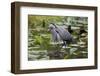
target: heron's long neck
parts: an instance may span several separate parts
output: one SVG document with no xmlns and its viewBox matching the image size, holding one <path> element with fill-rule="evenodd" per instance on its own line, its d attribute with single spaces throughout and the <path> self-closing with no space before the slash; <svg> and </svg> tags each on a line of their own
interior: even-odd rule
<svg viewBox="0 0 100 76">
<path fill-rule="evenodd" d="M 53 29 L 52 28 L 51 32 L 53 35 L 57 32 Z"/>
</svg>

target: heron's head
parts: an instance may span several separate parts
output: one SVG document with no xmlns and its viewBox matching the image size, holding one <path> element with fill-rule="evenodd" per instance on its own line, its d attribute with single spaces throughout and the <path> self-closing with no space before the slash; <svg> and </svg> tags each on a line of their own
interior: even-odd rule
<svg viewBox="0 0 100 76">
<path fill-rule="evenodd" d="M 50 24 L 48 28 L 48 31 L 50 31 L 54 29 L 55 29 L 55 25 L 51 23 Z"/>
</svg>

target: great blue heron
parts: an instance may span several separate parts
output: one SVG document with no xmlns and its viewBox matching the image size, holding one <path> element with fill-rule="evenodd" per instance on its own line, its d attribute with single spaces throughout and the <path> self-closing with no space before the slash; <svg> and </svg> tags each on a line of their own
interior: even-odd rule
<svg viewBox="0 0 100 76">
<path fill-rule="evenodd" d="M 63 41 L 63 46 L 67 47 L 66 46 L 66 45 L 72 42 L 73 42 L 73 37 L 72 36 L 64 27 L 55 25 L 56 24 L 52 23 L 49 25 L 49 28 L 52 34 L 52 36 L 54 40 L 55 41 L 59 41 L 59 39 Z"/>
</svg>

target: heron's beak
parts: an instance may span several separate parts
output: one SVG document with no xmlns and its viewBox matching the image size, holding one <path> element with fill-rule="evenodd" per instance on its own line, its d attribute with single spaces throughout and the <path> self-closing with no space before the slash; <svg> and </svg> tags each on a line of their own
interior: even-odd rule
<svg viewBox="0 0 100 76">
<path fill-rule="evenodd" d="M 46 30 L 49 32 L 50 32 L 50 29 Z"/>
</svg>

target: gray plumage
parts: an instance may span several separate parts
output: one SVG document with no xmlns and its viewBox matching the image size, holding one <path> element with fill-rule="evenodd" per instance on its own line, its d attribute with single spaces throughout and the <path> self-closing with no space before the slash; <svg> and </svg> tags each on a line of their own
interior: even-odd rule
<svg viewBox="0 0 100 76">
<path fill-rule="evenodd" d="M 51 24 L 50 23 L 49 28 L 52 34 L 53 41 L 57 41 L 62 40 L 63 42 L 64 47 L 65 46 L 70 43 L 73 42 L 73 37 L 72 36 L 64 27 L 55 25 L 56 24 Z"/>
<path fill-rule="evenodd" d="M 57 42 L 61 41 L 61 39 L 58 33 L 56 32 L 55 27 L 56 26 L 50 25 L 49 24 L 49 28 L 52 35 L 52 41 Z"/>
<path fill-rule="evenodd" d="M 71 42 L 73 39 L 72 35 L 63 27 L 60 26 L 56 26 L 55 30 L 57 31 L 55 32 L 58 32 L 60 36 L 63 41 L 67 41 Z"/>
</svg>

